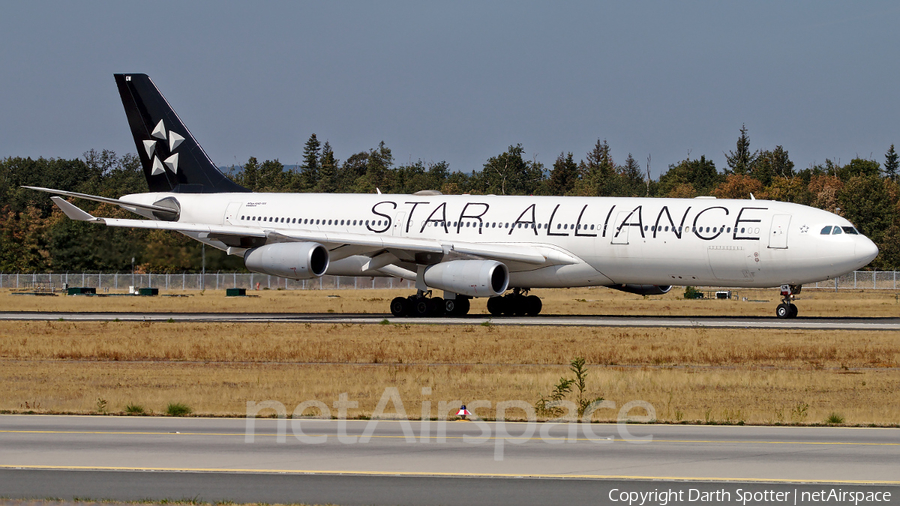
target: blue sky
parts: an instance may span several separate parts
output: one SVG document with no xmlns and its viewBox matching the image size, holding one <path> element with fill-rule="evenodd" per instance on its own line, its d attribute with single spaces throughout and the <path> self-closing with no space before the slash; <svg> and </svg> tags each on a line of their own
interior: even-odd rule
<svg viewBox="0 0 900 506">
<path fill-rule="evenodd" d="M 551 166 L 558 153 L 571 151 L 580 160 L 598 139 L 607 139 L 618 163 L 631 153 L 644 165 L 650 154 L 653 177 L 687 156 L 712 158 L 720 169 L 726 164 L 724 152 L 733 149 L 742 123 L 748 127 L 753 150 L 784 146 L 799 169 L 829 158 L 845 163 L 857 156 L 881 161 L 891 143 L 900 145 L 900 5 L 895 2 L 314 2 L 155 2 L 1 2 L 0 12 L 0 156 L 79 157 L 87 149 L 111 149 L 121 154 L 135 150 L 112 76 L 116 72 L 147 72 L 217 164 L 243 163 L 250 156 L 298 164 L 310 133 L 330 142 L 340 160 L 385 141 L 399 163 L 448 161 L 452 170 L 471 171 L 512 144 L 522 143 L 527 156 Z"/>
</svg>

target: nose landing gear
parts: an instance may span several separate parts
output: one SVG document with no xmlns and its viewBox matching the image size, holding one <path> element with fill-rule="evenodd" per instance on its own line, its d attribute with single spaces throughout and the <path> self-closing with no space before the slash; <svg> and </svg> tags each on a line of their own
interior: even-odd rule
<svg viewBox="0 0 900 506">
<path fill-rule="evenodd" d="M 796 318 L 798 314 L 798 309 L 793 303 L 793 296 L 801 292 L 801 285 L 782 285 L 781 288 L 782 303 L 777 306 L 776 311 L 776 316 L 780 319 L 789 319 Z"/>
</svg>

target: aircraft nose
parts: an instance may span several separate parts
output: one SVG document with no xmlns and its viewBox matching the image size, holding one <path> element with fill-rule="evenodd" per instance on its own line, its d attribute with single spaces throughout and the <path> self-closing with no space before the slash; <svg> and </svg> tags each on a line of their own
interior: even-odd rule
<svg viewBox="0 0 900 506">
<path fill-rule="evenodd" d="M 860 237 L 860 241 L 856 241 L 855 248 L 855 255 L 862 266 L 869 264 L 877 256 L 879 251 L 877 246 L 873 241 L 866 237 Z"/>
</svg>

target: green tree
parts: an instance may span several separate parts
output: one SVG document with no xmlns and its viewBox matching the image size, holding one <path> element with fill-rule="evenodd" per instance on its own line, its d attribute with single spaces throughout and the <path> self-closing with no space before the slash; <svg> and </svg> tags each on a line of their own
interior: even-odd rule
<svg viewBox="0 0 900 506">
<path fill-rule="evenodd" d="M 790 159 L 787 150 L 784 150 L 782 146 L 778 145 L 773 151 L 766 150 L 758 153 L 757 157 L 751 166 L 750 171 L 751 175 L 757 179 L 765 186 L 770 185 L 775 177 L 789 178 L 794 175 L 793 169 L 794 165 Z"/>
<path fill-rule="evenodd" d="M 366 158 L 365 171 L 364 175 L 356 180 L 355 191 L 359 193 L 373 193 L 377 190 L 387 193 L 391 191 L 391 187 L 393 182 L 393 174 L 390 169 L 393 164 L 393 156 L 391 151 L 382 140 L 376 149 L 371 149 Z"/>
<path fill-rule="evenodd" d="M 577 188 L 578 194 L 586 196 L 598 196 L 609 195 L 609 184 L 615 175 L 615 164 L 610 154 L 610 148 L 606 140 L 602 141 L 598 140 L 593 148 L 587 155 L 586 160 L 583 160 L 579 166 L 580 176 L 579 184 Z"/>
<path fill-rule="evenodd" d="M 319 163 L 318 180 L 314 190 L 322 193 L 329 193 L 337 191 L 337 162 L 330 144 L 326 141 L 322 149 Z"/>
<path fill-rule="evenodd" d="M 885 175 L 891 179 L 897 181 L 897 176 L 898 166 L 900 166 L 900 161 L 892 143 L 889 149 L 885 156 L 884 171 Z"/>
<path fill-rule="evenodd" d="M 534 194 L 544 178 L 543 165 L 535 161 L 526 162 L 523 158 L 525 151 L 521 144 L 509 147 L 507 151 L 489 159 L 480 173 L 472 175 L 477 179 L 480 192 L 489 194 L 512 195 L 523 195 Z"/>
<path fill-rule="evenodd" d="M 266 160 L 259 166 L 257 176 L 256 187 L 256 191 L 265 192 L 281 192 L 286 190 L 288 178 L 283 165 L 277 160 Z"/>
<path fill-rule="evenodd" d="M 724 180 L 724 176 L 718 172 L 713 161 L 701 156 L 701 158 L 692 160 L 688 158 L 676 165 L 670 165 L 668 171 L 660 177 L 657 189 L 658 195 L 683 198 L 687 196 L 710 195 L 719 183 Z M 685 194 L 686 185 L 693 190 L 693 195 Z"/>
<path fill-rule="evenodd" d="M 347 193 L 357 191 L 356 187 L 359 180 L 366 175 L 369 153 L 364 151 L 352 155 L 345 160 L 341 165 L 336 177 L 336 191 L 340 193 Z"/>
<path fill-rule="evenodd" d="M 889 229 L 896 216 L 897 200 L 897 195 L 891 191 L 893 182 L 889 179 L 884 179 L 876 175 L 862 174 L 850 178 L 837 194 L 837 199 L 843 216 L 849 220 L 865 235 L 880 245 L 883 241 L 885 232 Z"/>
<path fill-rule="evenodd" d="M 880 164 L 873 160 L 867 160 L 859 158 L 854 158 L 847 166 L 833 168 L 832 171 L 843 181 L 847 182 L 852 178 L 858 176 L 869 176 L 876 177 L 880 176 L 881 172 Z"/>
<path fill-rule="evenodd" d="M 640 164 L 634 159 L 631 153 L 629 153 L 623 166 L 617 167 L 613 186 L 608 194 L 616 196 L 625 196 L 634 197 L 646 195 L 647 191 L 646 182 L 643 175 Z"/>
<path fill-rule="evenodd" d="M 729 168 L 726 172 L 742 175 L 749 173 L 759 153 L 751 151 L 748 131 L 745 125 L 742 125 L 735 149 L 726 154 L 726 161 Z"/>
<path fill-rule="evenodd" d="M 566 156 L 562 152 L 555 161 L 548 180 L 548 189 L 550 195 L 569 195 L 573 190 L 578 177 L 578 167 L 573 158 L 573 154 L 570 151 Z"/>
<path fill-rule="evenodd" d="M 316 186 L 319 180 L 320 160 L 321 153 L 320 150 L 320 143 L 313 132 L 304 147 L 303 163 L 301 166 L 301 186 L 303 190 L 307 190 Z"/>
</svg>

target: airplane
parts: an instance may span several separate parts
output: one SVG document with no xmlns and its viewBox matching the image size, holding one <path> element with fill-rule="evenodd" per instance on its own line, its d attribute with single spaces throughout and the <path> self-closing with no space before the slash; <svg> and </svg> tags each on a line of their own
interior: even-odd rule
<svg viewBox="0 0 900 506">
<path fill-rule="evenodd" d="M 471 297 L 488 297 L 487 308 L 492 315 L 536 315 L 542 311 L 542 300 L 529 292 L 539 288 L 603 286 L 641 295 L 664 295 L 674 286 L 780 287 L 782 300 L 775 310 L 777 318 L 794 318 L 799 313 L 793 299 L 804 284 L 831 279 L 869 264 L 878 254 L 878 247 L 845 219 L 830 212 L 798 204 L 764 200 L 591 197 L 444 195 L 434 190 L 409 195 L 361 194 L 253 193 L 223 176 L 148 76 L 144 74 L 114 74 L 150 192 L 109 198 L 41 187 L 27 187 L 56 195 L 50 198 L 71 219 L 116 227 L 172 230 L 233 255 L 242 256 L 247 270 L 296 280 L 317 278 L 325 274 L 343 276 L 390 276 L 415 280 L 416 294 L 392 299 L 389 309 L 394 316 L 463 316 L 469 312 Z M 146 219 L 96 218 L 63 198 L 72 197 L 115 204 Z M 433 290 L 443 290 L 442 298 L 433 294 Z"/>
</svg>

